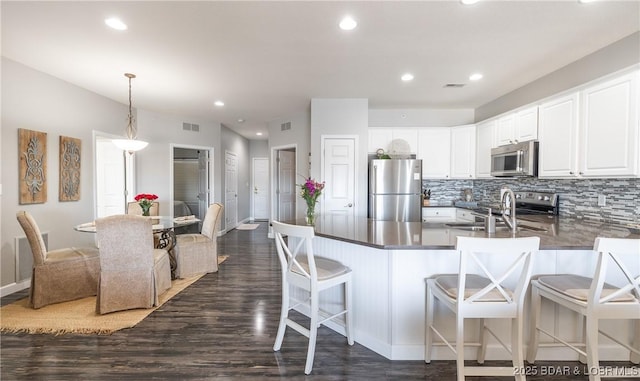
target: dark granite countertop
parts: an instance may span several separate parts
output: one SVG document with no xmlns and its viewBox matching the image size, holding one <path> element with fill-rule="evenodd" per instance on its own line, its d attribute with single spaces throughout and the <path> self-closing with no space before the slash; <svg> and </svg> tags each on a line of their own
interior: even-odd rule
<svg viewBox="0 0 640 381">
<path fill-rule="evenodd" d="M 426 249 L 431 250 L 441 250 L 454 249 L 457 236 L 508 238 L 513 234 L 504 227 L 499 227 L 496 233 L 490 235 L 482 230 L 471 230 L 467 227 L 441 223 L 375 221 L 362 217 L 330 216 L 318 216 L 315 226 L 315 235 L 337 240 L 381 249 L 406 250 Z M 515 237 L 524 237 L 537 236 L 541 238 L 541 250 L 588 250 L 592 248 L 596 237 L 634 238 L 640 240 L 640 229 L 570 218 L 539 216 L 532 218 L 528 216 L 518 220 L 521 227 L 544 227 L 547 231 L 519 230 Z M 301 220 L 296 222 L 301 225 L 305 222 Z"/>
</svg>

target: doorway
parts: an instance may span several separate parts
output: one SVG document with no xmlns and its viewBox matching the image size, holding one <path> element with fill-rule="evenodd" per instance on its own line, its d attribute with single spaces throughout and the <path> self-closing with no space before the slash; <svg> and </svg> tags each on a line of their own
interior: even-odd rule
<svg viewBox="0 0 640 381">
<path fill-rule="evenodd" d="M 355 216 L 356 204 L 356 200 L 355 195 L 357 194 L 358 186 L 355 180 L 356 176 L 356 157 L 357 137 L 353 136 L 321 136 L 321 150 L 323 153 L 321 160 L 321 177 L 325 182 L 325 191 L 322 195 L 323 199 L 322 208 L 322 213 L 326 215 L 331 215 L 331 218 L 349 218 Z"/>
<path fill-rule="evenodd" d="M 282 221 L 290 221 L 296 219 L 296 184 L 295 182 L 297 169 L 296 166 L 296 146 L 286 146 L 282 147 L 274 147 L 272 150 L 273 175 L 272 190 L 273 199 L 271 216 L 273 220 Z"/>
<path fill-rule="evenodd" d="M 254 220 L 268 220 L 269 215 L 268 211 L 269 199 L 268 197 L 269 193 L 269 163 L 268 158 L 253 158 L 252 162 L 252 183 L 253 187 L 252 202 L 252 215 Z"/>
<path fill-rule="evenodd" d="M 229 151 L 225 151 L 225 230 L 228 231 L 235 228 L 238 224 L 237 219 L 237 189 L 238 185 L 237 180 L 237 157 L 235 153 Z"/>
<path fill-rule="evenodd" d="M 200 219 L 200 223 L 183 227 L 180 233 L 196 233 L 201 231 L 202 223 L 212 199 L 211 192 L 213 188 L 211 172 L 213 168 L 212 158 L 213 154 L 213 148 L 209 147 L 188 146 L 172 145 L 172 163 L 171 214 L 174 217 L 188 216 L 192 215 Z"/>
<path fill-rule="evenodd" d="M 94 183 L 96 206 L 95 204 L 94 219 L 119 214 L 125 214 L 127 202 L 132 201 L 134 196 L 135 160 L 135 154 L 130 154 L 120 149 L 113 144 L 111 140 L 121 137 L 113 135 L 94 131 L 95 172 Z"/>
</svg>

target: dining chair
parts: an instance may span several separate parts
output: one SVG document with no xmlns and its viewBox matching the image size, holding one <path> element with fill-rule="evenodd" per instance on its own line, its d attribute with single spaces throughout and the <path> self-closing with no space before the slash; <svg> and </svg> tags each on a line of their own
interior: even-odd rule
<svg viewBox="0 0 640 381">
<path fill-rule="evenodd" d="M 224 206 L 219 203 L 214 203 L 209 206 L 202 225 L 201 233 L 180 234 L 176 235 L 176 257 L 177 265 L 176 274 L 178 278 L 184 278 L 192 276 L 196 274 L 209 273 L 218 271 L 217 252 L 217 231 Z"/>
<path fill-rule="evenodd" d="M 599 333 L 630 351 L 629 361 L 635 364 L 640 363 L 640 239 L 608 238 L 598 237 L 594 244 L 594 253 L 597 257 L 594 275 L 590 278 L 578 275 L 569 274 L 541 276 L 537 279 L 531 281 L 532 287 L 530 338 L 527 356 L 528 363 L 534 363 L 539 345 L 539 334 L 542 333 L 555 339 L 554 345 L 569 347 L 578 353 L 582 362 L 586 360 L 590 381 L 599 380 L 606 375 L 600 371 L 598 337 Z M 553 302 L 582 316 L 584 328 L 582 342 L 572 343 L 540 327 L 541 298 Z M 599 322 L 606 319 L 629 320 L 634 322 L 634 339 L 631 345 L 613 336 L 611 332 L 603 332 L 599 326 Z"/>
<path fill-rule="evenodd" d="M 433 334 L 437 335 L 456 355 L 457 380 L 464 381 L 466 376 L 514 376 L 516 380 L 525 380 L 525 376 L 513 369 L 524 369 L 523 338 L 523 308 L 525 296 L 531 275 L 533 258 L 539 249 L 540 237 L 508 238 L 457 237 L 456 248 L 459 261 L 459 270 L 457 274 L 441 274 L 426 279 L 426 293 L 425 362 L 430 364 L 433 344 Z M 485 357 L 489 333 L 510 353 L 513 367 L 464 366 L 464 346 L 478 346 L 477 362 L 483 365 Z M 434 325 L 434 313 L 436 299 L 455 314 L 455 341 L 452 345 Z M 487 319 L 509 319 L 511 323 L 511 344 L 510 348 L 485 324 Z M 465 321 L 469 319 L 479 319 L 480 326 L 479 341 L 474 343 L 464 342 Z"/>
<path fill-rule="evenodd" d="M 152 223 L 150 219 L 134 215 L 115 215 L 102 218 L 96 220 L 96 233 L 99 244 L 100 258 L 100 273 L 96 306 L 97 313 L 102 314 L 118 311 L 139 308 L 148 308 L 159 305 L 159 296 L 171 287 L 170 263 L 167 251 L 163 249 L 154 249 Z"/>
<path fill-rule="evenodd" d="M 128 202 L 127 205 L 127 214 L 136 215 L 142 215 L 143 213 L 142 209 L 139 204 L 138 202 L 134 201 L 132 202 Z M 149 210 L 149 215 L 152 216 L 159 216 L 159 202 L 155 201 L 153 201 L 151 206 Z"/>
<path fill-rule="evenodd" d="M 98 281 L 100 269 L 99 253 L 97 248 L 86 247 L 82 248 L 71 247 L 48 251 L 46 247 L 39 228 L 31 214 L 25 211 L 17 211 L 16 216 L 18 221 L 26 235 L 32 252 L 33 260 L 31 283 L 29 294 L 29 303 L 32 308 L 37 309 L 50 304 L 68 301 L 96 295 L 98 287 Z"/>
<path fill-rule="evenodd" d="M 286 327 L 290 327 L 305 336 L 309 339 L 305 368 L 305 374 L 311 374 L 313 365 L 318 327 L 327 321 L 340 317 L 344 315 L 344 321 L 337 324 L 344 324 L 348 345 L 354 345 L 352 323 L 352 296 L 351 285 L 352 273 L 350 269 L 339 262 L 326 258 L 314 255 L 312 244 L 315 229 L 311 226 L 299 226 L 273 221 L 272 226 L 275 237 L 277 251 L 281 266 L 282 284 L 282 300 L 280 321 L 274 346 L 274 351 L 279 351 L 283 341 Z M 328 312 L 320 310 L 320 291 L 342 285 L 344 294 L 344 303 L 339 312 Z M 289 311 L 304 303 L 309 303 L 310 313 L 310 324 L 308 329 L 289 318 Z M 309 299 L 292 305 L 290 298 L 290 286 L 301 288 L 309 293 Z M 286 236 L 289 242 L 284 242 Z"/>
</svg>

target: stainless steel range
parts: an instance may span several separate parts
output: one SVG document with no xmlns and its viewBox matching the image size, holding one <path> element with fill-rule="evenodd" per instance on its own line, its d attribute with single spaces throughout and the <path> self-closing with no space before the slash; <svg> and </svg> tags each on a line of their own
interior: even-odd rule
<svg viewBox="0 0 640 381">
<path fill-rule="evenodd" d="M 526 230 L 543 232 L 554 235 L 557 231 L 557 217 L 559 213 L 559 195 L 552 192 L 522 191 L 513 192 L 516 202 L 516 215 L 518 222 L 518 230 Z M 485 230 L 490 233 L 495 232 L 496 228 L 499 230 L 504 230 L 503 221 L 503 209 L 500 204 L 486 203 L 479 203 L 477 207 L 471 209 L 476 218 L 476 230 Z M 465 224 L 457 224 L 461 226 Z"/>
</svg>

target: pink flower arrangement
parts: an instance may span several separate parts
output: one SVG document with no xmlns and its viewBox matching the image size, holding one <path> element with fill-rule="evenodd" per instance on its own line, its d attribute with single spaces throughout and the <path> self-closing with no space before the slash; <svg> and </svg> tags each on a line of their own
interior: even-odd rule
<svg viewBox="0 0 640 381">
<path fill-rule="evenodd" d="M 314 215 L 315 205 L 325 186 L 324 182 L 321 183 L 317 182 L 309 177 L 305 179 L 305 184 L 299 184 L 301 191 L 300 195 L 305 201 L 307 205 L 307 209 L 306 218 L 308 224 L 313 224 L 314 220 Z"/>
</svg>

